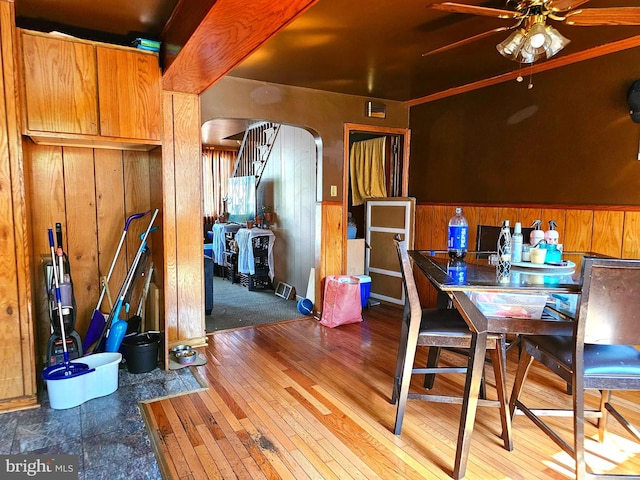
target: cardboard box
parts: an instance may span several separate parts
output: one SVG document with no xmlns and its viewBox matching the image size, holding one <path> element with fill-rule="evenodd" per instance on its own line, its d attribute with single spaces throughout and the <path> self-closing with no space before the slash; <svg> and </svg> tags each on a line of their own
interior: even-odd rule
<svg viewBox="0 0 640 480">
<path fill-rule="evenodd" d="M 347 241 L 347 266 L 346 275 L 351 275 L 356 276 L 365 274 L 365 239 L 352 239 Z"/>
</svg>

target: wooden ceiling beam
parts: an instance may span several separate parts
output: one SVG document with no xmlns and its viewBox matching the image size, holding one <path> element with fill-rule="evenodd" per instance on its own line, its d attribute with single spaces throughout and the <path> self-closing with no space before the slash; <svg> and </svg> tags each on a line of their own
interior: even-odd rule
<svg viewBox="0 0 640 480">
<path fill-rule="evenodd" d="M 431 102 L 456 95 L 517 79 L 525 70 L 527 75 L 531 74 L 535 74 L 613 53 L 640 46 L 640 35 L 595 47 L 579 52 L 547 61 L 503 74 L 445 90 L 405 102 L 407 106 L 411 107 Z"/>
<path fill-rule="evenodd" d="M 315 4 L 318 0 L 288 0 L 284 2 L 266 2 L 259 0 L 216 0 L 183 46 L 177 45 L 165 44 L 166 53 L 163 57 L 163 64 L 167 64 L 163 76 L 163 86 L 164 90 L 195 94 L 200 94 L 221 78 L 298 16 Z M 175 35 L 179 43 L 184 34 L 177 31 L 182 23 L 180 17 L 193 14 L 186 8 L 177 8 L 171 20 L 172 27 L 164 32 L 163 37 L 168 39 Z M 191 18 L 188 23 L 194 23 Z"/>
</svg>

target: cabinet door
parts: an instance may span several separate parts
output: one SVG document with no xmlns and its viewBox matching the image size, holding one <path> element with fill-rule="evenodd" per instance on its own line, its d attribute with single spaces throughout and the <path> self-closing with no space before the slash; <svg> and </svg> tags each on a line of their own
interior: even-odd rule
<svg viewBox="0 0 640 480">
<path fill-rule="evenodd" d="M 97 88 L 95 64 L 95 51 L 92 45 L 60 39 L 27 34 L 22 34 L 26 115 L 27 130 L 79 134 L 98 135 L 97 108 Z"/>
<path fill-rule="evenodd" d="M 101 136 L 107 136 L 138 139 L 160 140 L 161 127 L 160 100 L 160 71 L 157 57 L 153 55 L 117 49 L 97 47 L 97 53 L 100 123 Z"/>
</svg>

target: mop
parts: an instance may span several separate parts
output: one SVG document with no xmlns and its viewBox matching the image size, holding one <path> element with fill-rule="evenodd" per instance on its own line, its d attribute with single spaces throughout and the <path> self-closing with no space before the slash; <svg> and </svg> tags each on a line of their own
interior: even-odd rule
<svg viewBox="0 0 640 480">
<path fill-rule="evenodd" d="M 54 365 L 44 369 L 42 375 L 45 380 L 52 380 L 73 377 L 85 374 L 95 370 L 84 363 L 70 362 L 67 347 L 63 314 L 63 309 L 60 288 L 60 282 L 58 268 L 56 265 L 56 254 L 54 250 L 53 229 L 48 229 L 49 242 L 51 251 L 56 300 L 61 333 L 64 360 L 63 364 Z"/>
<path fill-rule="evenodd" d="M 128 217 L 125 223 L 124 229 L 107 275 L 103 282 L 103 286 L 96 307 L 93 312 L 91 320 L 83 343 L 83 347 L 85 351 L 99 339 L 104 329 L 106 322 L 105 316 L 100 310 L 101 305 L 108 288 L 109 282 L 128 231 L 130 224 L 133 220 L 141 218 L 151 212 L 151 210 L 146 212 L 134 214 Z"/>
<path fill-rule="evenodd" d="M 158 209 L 156 209 L 153 214 L 147 229 L 142 237 L 142 241 L 118 295 L 116 303 L 112 309 L 106 321 L 101 334 L 91 353 L 95 353 L 101 351 L 114 352 L 118 351 L 123 337 L 126 332 L 127 325 L 126 321 L 118 319 L 120 311 L 125 302 L 129 289 L 138 270 L 138 265 L 142 256 L 146 249 L 146 241 L 149 234 L 153 228 L 153 224 L 158 213 Z"/>
</svg>

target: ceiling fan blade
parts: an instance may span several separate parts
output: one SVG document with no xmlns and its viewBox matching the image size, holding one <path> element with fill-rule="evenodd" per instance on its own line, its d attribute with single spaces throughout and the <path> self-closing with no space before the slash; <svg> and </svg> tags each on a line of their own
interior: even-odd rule
<svg viewBox="0 0 640 480">
<path fill-rule="evenodd" d="M 567 13 L 565 23 L 569 25 L 580 26 L 620 25 L 640 25 L 640 7 L 614 7 L 610 8 L 594 8 L 578 10 Z"/>
<path fill-rule="evenodd" d="M 462 4 L 451 2 L 444 2 L 430 5 L 430 8 L 449 12 L 488 16 L 498 18 L 508 19 L 521 18 L 522 14 L 518 12 L 506 10 L 484 7 Z"/>
<path fill-rule="evenodd" d="M 499 27 L 495 29 L 473 36 L 467 38 L 447 45 L 424 53 L 423 52 L 422 56 L 426 56 L 444 52 L 445 51 L 462 46 L 492 35 L 499 32 L 511 30 L 517 26 L 517 25 L 509 27 Z"/>
<path fill-rule="evenodd" d="M 575 9 L 575 8 L 588 2 L 590 0 L 551 0 L 547 4 L 547 6 L 552 12 L 556 13 L 561 12 L 565 12 L 569 10 Z"/>
</svg>

